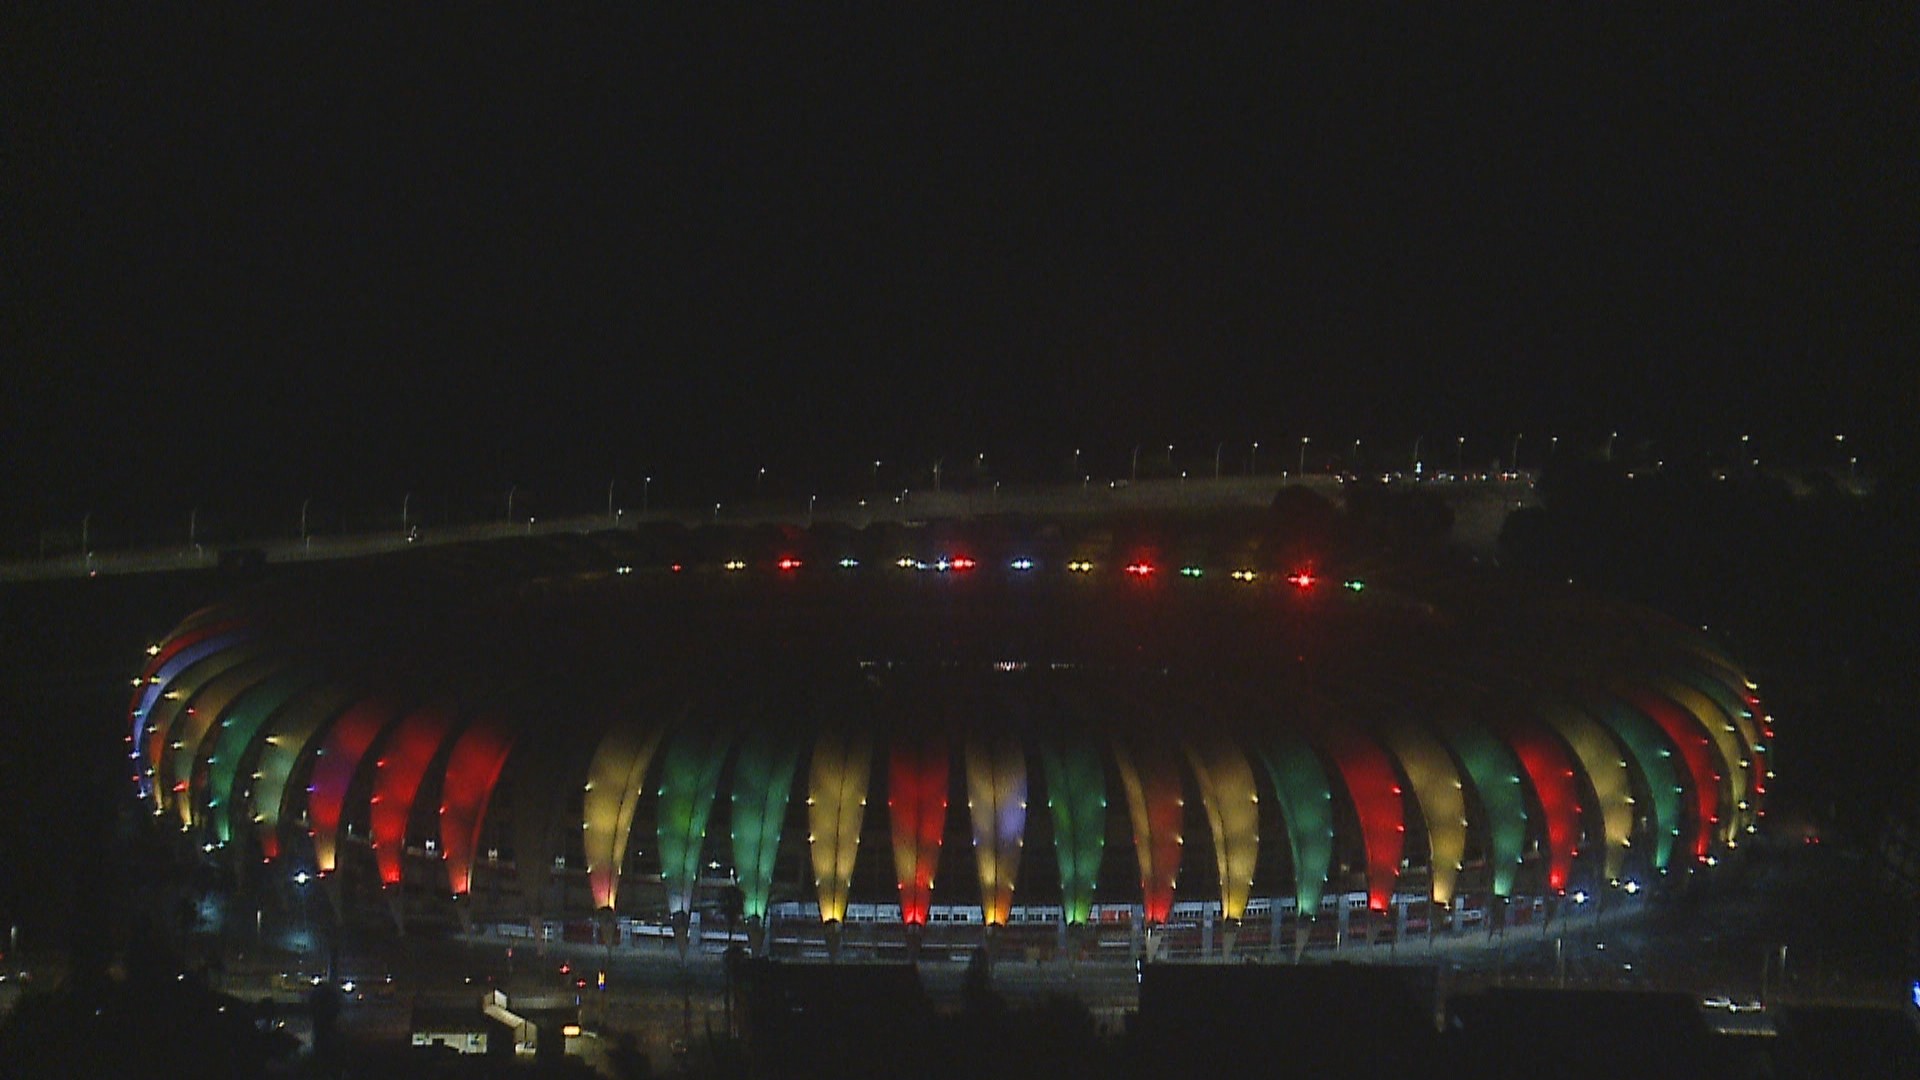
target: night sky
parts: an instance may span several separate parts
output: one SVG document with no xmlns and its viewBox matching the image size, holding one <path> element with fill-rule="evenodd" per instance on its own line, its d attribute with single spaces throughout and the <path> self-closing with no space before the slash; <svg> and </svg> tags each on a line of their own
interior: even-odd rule
<svg viewBox="0 0 1920 1080">
<path fill-rule="evenodd" d="M 1840 430 L 1882 455 L 1914 424 L 1920 313 L 1920 34 L 1911 5 L 1811 4 L 1584 19 L 1443 18 L 1420 11 L 1332 26 L 1225 15 L 1037 21 L 974 16 L 823 22 L 785 14 L 693 26 L 590 10 L 473 20 L 463 7 L 291 18 L 236 9 L 103 17 L 54 8 L 5 16 L 5 399 L 0 409 L 0 507 L 13 537 L 89 511 L 122 521 L 204 505 L 388 504 L 406 490 L 474 493 L 521 485 L 551 511 L 591 509 L 614 477 L 684 504 L 751 493 L 759 465 L 776 492 L 857 489 L 875 457 L 895 466 L 986 454 L 999 477 L 1061 476 L 1076 445 L 1094 472 L 1122 472 L 1130 446 L 1174 444 L 1200 470 L 1225 439 L 1231 463 L 1251 439 L 1473 440 L 1484 461 L 1518 432 L 1583 439 L 1617 427 L 1656 447 L 1714 444 L 1751 430 L 1783 455 L 1808 456 Z"/>
</svg>

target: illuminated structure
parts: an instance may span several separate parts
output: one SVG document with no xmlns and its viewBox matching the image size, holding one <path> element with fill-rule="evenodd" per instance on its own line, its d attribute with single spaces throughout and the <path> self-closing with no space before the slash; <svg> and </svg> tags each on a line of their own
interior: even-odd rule
<svg viewBox="0 0 1920 1080">
<path fill-rule="evenodd" d="M 485 903 L 490 917 L 541 920 L 604 912 L 684 925 L 730 907 L 758 927 L 782 909 L 829 928 L 853 918 L 920 931 L 941 925 L 1097 927 L 1116 918 L 1133 931 L 1218 923 L 1225 949 L 1262 922 L 1273 944 L 1356 918 L 1383 931 L 1415 905 L 1428 927 L 1452 927 L 1460 911 L 1686 874 L 1755 830 L 1767 784 L 1772 724 L 1746 675 L 1704 637 L 1649 613 L 1497 576 L 1325 555 L 1309 569 L 1254 521 L 1186 546 L 1221 553 L 1162 570 L 1153 539 L 1031 531 L 640 535 L 630 532 L 438 549 L 334 568 L 325 582 L 277 588 L 194 614 L 148 652 L 128 708 L 130 777 L 149 812 L 223 858 L 353 876 L 398 904 Z"/>
</svg>

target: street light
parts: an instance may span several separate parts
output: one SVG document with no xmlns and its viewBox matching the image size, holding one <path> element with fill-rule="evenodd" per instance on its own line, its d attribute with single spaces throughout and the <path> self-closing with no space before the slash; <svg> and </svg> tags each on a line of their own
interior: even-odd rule
<svg viewBox="0 0 1920 1080">
<path fill-rule="evenodd" d="M 807 524 L 810 529 L 814 522 L 814 517 L 815 505 L 817 498 L 817 494 L 810 494 L 808 502 Z"/>
<path fill-rule="evenodd" d="M 614 494 L 617 478 L 610 480 L 607 491 L 607 513 L 610 520 L 615 519 L 614 500 Z"/>
<path fill-rule="evenodd" d="M 1137 482 L 1138 478 L 1138 463 L 1141 446 L 1137 443 L 1131 452 L 1131 482 Z"/>
<path fill-rule="evenodd" d="M 1304 456 L 1311 438 L 1303 435 L 1300 439 L 1300 447 L 1297 470 L 1303 477 L 1305 472 L 1304 467 Z"/>
<path fill-rule="evenodd" d="M 1216 452 L 1214 456 L 1214 479 L 1220 479 L 1221 473 L 1221 459 L 1224 446 L 1224 441 L 1216 444 Z"/>
<path fill-rule="evenodd" d="M 717 523 L 723 505 L 717 501 L 713 506 L 713 521 Z"/>
<path fill-rule="evenodd" d="M 651 476 L 645 476 L 643 483 L 643 495 L 642 516 L 644 517 L 648 512 L 651 478 Z"/>
<path fill-rule="evenodd" d="M 402 512 L 402 531 L 403 535 L 407 534 L 409 530 L 409 515 L 411 492 L 407 492 L 403 494 Z"/>
<path fill-rule="evenodd" d="M 1082 452 L 1078 447 L 1073 452 L 1073 474 L 1080 474 L 1080 464 Z"/>
<path fill-rule="evenodd" d="M 755 496 L 759 497 L 767 471 L 766 467 L 762 466 L 758 470 L 756 477 Z"/>
<path fill-rule="evenodd" d="M 1172 456 L 1174 449 L 1174 444 L 1168 444 L 1166 448 L 1166 461 L 1169 472 L 1172 472 Z"/>
<path fill-rule="evenodd" d="M 511 485 L 507 494 L 507 511 L 506 516 L 509 521 L 514 520 L 513 507 L 514 497 L 517 490 L 517 485 Z"/>
<path fill-rule="evenodd" d="M 1257 455 L 1260 445 L 1258 441 L 1254 440 L 1251 444 L 1251 449 L 1249 467 L 1249 475 L 1257 474 Z"/>
<path fill-rule="evenodd" d="M 1456 477 L 1464 473 L 1464 449 L 1465 435 L 1457 436 L 1456 445 Z"/>
<path fill-rule="evenodd" d="M 874 488 L 878 489 L 878 470 L 883 462 L 879 460 L 872 461 L 872 483 Z"/>
<path fill-rule="evenodd" d="M 1517 433 L 1514 437 L 1510 454 L 1509 463 L 1509 471 L 1518 472 L 1518 450 L 1523 434 Z"/>
<path fill-rule="evenodd" d="M 300 520 L 300 531 L 303 548 L 310 548 L 310 543 L 308 537 L 308 512 L 311 500 L 310 496 L 302 502 Z"/>
</svg>

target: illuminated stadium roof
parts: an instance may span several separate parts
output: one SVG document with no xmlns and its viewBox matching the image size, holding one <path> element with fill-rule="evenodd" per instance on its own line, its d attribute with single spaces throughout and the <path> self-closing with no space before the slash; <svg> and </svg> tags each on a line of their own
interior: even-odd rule
<svg viewBox="0 0 1920 1080">
<path fill-rule="evenodd" d="M 152 811 L 216 851 L 461 898 L 486 874 L 529 915 L 688 911 L 711 867 L 726 866 L 750 918 L 792 901 L 831 924 L 854 903 L 878 903 L 913 927 L 937 904 L 975 905 L 986 924 L 1006 923 L 1018 897 L 1085 923 L 1097 901 L 1137 905 L 1149 925 L 1166 920 L 1177 898 L 1214 902 L 1237 921 L 1256 897 L 1309 914 L 1350 890 L 1378 911 L 1410 889 L 1445 907 L 1458 895 L 1503 898 L 1648 879 L 1706 861 L 1753 830 L 1767 785 L 1771 723 L 1743 671 L 1702 635 L 1648 612 L 1488 572 L 1375 556 L 1313 558 L 1259 516 L 1187 529 L 1161 522 L 1085 526 L 1078 535 L 1042 524 L 801 531 L 622 532 L 441 548 L 283 579 L 189 616 L 153 648 L 134 683 L 128 723 L 130 779 Z"/>
</svg>

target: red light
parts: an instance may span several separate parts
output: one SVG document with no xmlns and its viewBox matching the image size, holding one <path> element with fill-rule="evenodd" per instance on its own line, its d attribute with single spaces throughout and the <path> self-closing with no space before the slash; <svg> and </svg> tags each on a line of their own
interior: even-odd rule
<svg viewBox="0 0 1920 1080">
<path fill-rule="evenodd" d="M 1154 573 L 1154 566 L 1145 562 L 1134 562 L 1125 568 L 1126 572 L 1137 577 L 1146 577 Z"/>
<path fill-rule="evenodd" d="M 683 570 L 683 564 L 679 563 L 675 563 L 671 565 L 671 571 L 674 573 L 681 573 Z"/>
<path fill-rule="evenodd" d="M 1300 570 L 1287 575 L 1285 580 L 1302 590 L 1312 587 L 1317 580 L 1310 570 Z"/>
<path fill-rule="evenodd" d="M 974 569 L 977 564 L 976 560 L 969 557 L 961 556 L 953 559 L 951 563 L 952 569 L 956 571 L 964 571 Z"/>
<path fill-rule="evenodd" d="M 789 572 L 797 569 L 802 566 L 802 561 L 798 559 L 790 557 L 782 557 L 776 564 L 779 570 Z"/>
</svg>

